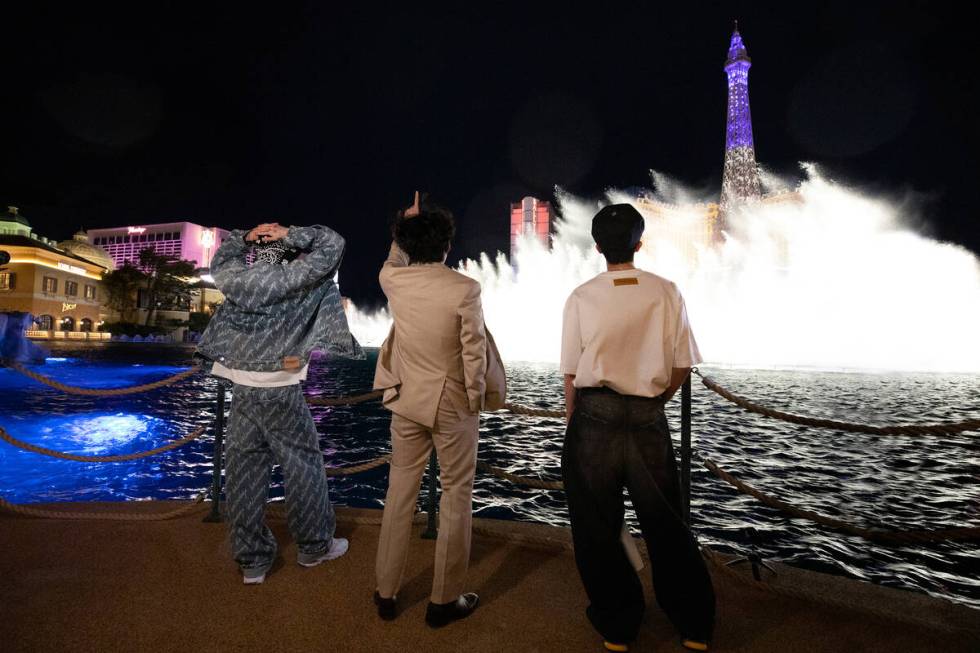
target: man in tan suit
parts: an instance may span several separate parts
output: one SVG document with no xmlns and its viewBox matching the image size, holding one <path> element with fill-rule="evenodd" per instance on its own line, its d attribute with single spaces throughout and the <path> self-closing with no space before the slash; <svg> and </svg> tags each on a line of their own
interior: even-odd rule
<svg viewBox="0 0 980 653">
<path fill-rule="evenodd" d="M 476 462 L 480 410 L 502 408 L 506 386 L 499 355 L 484 325 L 478 282 L 445 266 L 445 261 L 455 229 L 451 213 L 436 207 L 420 206 L 417 192 L 413 206 L 401 213 L 393 228 L 394 241 L 379 278 L 393 317 L 393 327 L 379 355 L 373 388 L 384 390 L 384 405 L 391 410 L 392 458 L 377 558 L 377 588 L 374 599 L 383 620 L 396 617 L 396 596 L 402 581 L 421 478 L 433 445 L 440 463 L 442 492 L 432 591 L 425 622 L 435 628 L 470 615 L 477 607 L 478 595 L 462 592 L 470 553 L 473 484 Z"/>
</svg>

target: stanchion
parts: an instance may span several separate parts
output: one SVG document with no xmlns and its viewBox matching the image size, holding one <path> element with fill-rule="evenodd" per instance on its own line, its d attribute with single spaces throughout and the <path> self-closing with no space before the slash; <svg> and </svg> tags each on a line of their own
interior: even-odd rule
<svg viewBox="0 0 980 653">
<path fill-rule="evenodd" d="M 689 374 L 681 388 L 681 484 L 682 514 L 685 524 L 690 524 L 691 463 L 691 378 Z"/>
<path fill-rule="evenodd" d="M 220 511 L 221 481 L 222 463 L 224 418 L 225 406 L 225 387 L 219 380 L 217 396 L 214 442 L 212 459 L 213 465 L 213 472 L 211 496 L 211 512 L 202 520 L 206 522 L 222 522 Z"/>
<path fill-rule="evenodd" d="M 437 486 L 438 464 L 435 448 L 433 447 L 430 456 L 428 467 L 427 517 L 427 525 L 426 529 L 421 536 L 422 539 L 436 539 L 438 534 L 436 522 L 437 502 Z"/>
</svg>

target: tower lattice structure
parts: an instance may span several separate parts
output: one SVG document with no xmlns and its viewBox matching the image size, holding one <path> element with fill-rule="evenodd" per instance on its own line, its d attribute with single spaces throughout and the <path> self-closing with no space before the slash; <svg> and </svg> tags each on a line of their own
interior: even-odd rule
<svg viewBox="0 0 980 653">
<path fill-rule="evenodd" d="M 761 199 L 762 194 L 760 177 L 755 157 L 748 89 L 748 76 L 751 62 L 736 23 L 724 68 L 728 82 L 728 102 L 726 132 L 726 149 L 720 203 L 722 215 L 730 206 L 743 202 Z"/>
</svg>

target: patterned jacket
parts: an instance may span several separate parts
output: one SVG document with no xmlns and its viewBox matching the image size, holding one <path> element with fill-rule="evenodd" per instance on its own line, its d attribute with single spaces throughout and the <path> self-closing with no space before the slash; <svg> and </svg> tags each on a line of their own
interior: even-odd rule
<svg viewBox="0 0 980 653">
<path fill-rule="evenodd" d="M 210 264 L 216 287 L 226 296 L 201 338 L 196 355 L 208 369 L 217 360 L 228 368 L 251 371 L 275 371 L 285 369 L 298 369 L 307 363 L 314 349 L 361 360 L 365 354 L 350 332 L 338 288 L 332 280 L 342 258 L 346 242 L 341 236 L 329 228 L 317 225 L 308 227 L 291 227 L 283 242 L 287 247 L 301 250 L 305 255 L 288 263 L 274 264 L 258 262 L 249 266 L 245 261 L 249 246 L 244 239 L 247 231 L 233 230 L 217 251 Z"/>
</svg>

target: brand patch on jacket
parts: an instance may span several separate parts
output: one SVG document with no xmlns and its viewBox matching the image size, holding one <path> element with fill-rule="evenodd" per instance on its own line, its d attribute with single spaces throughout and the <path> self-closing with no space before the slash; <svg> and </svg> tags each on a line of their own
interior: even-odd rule
<svg viewBox="0 0 980 653">
<path fill-rule="evenodd" d="M 614 279 L 614 286 L 621 286 L 638 285 L 638 278 L 633 277 L 631 278 L 618 278 Z"/>
<path fill-rule="evenodd" d="M 287 356 L 283 358 L 283 370 L 297 370 L 301 368 L 301 361 L 299 357 L 295 356 Z"/>
</svg>

